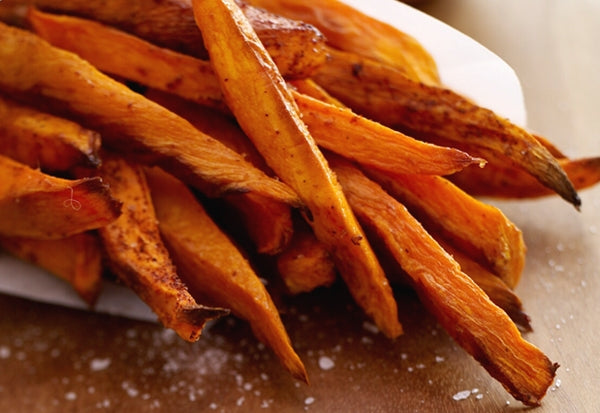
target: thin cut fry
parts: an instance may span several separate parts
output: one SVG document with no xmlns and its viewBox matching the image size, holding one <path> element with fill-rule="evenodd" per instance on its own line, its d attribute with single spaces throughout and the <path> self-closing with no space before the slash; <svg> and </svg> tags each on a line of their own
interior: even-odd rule
<svg viewBox="0 0 600 413">
<path fill-rule="evenodd" d="M 407 206 L 424 223 L 433 227 L 450 243 L 465 252 L 477 261 L 482 263 L 503 280 L 510 288 L 514 288 L 519 282 L 525 262 L 526 248 L 521 231 L 496 207 L 483 203 L 464 192 L 447 180 L 440 176 L 388 174 L 377 171 L 369 170 L 368 174 L 394 197 Z"/>
<path fill-rule="evenodd" d="M 324 34 L 328 44 L 338 49 L 351 52 L 383 62 L 403 71 L 408 76 L 414 80 L 429 84 L 439 84 L 440 80 L 435 61 L 429 53 L 415 38 L 348 5 L 337 0 L 321 0 L 317 2 L 308 2 L 301 0 L 249 0 L 252 4 L 265 8 L 275 13 L 312 24 Z"/>
<path fill-rule="evenodd" d="M 352 54 L 331 49 L 329 61 L 312 77 L 331 94 L 358 113 L 389 126 L 402 130 L 410 135 L 444 145 L 450 144 L 471 154 L 490 161 L 499 154 L 507 157 L 542 183 L 578 208 L 582 202 L 571 182 L 551 153 L 531 134 L 491 111 L 475 104 L 447 88 L 430 86 L 412 80 L 393 68 Z"/>
<path fill-rule="evenodd" d="M 0 155 L 0 218 L 0 234 L 7 236 L 28 237 L 42 239 L 54 239 L 63 238 L 92 229 L 101 227 L 115 220 L 119 216 L 121 204 L 111 194 L 108 188 L 100 178 L 88 178 L 73 180 L 64 179 L 52 176 Z"/>
<path fill-rule="evenodd" d="M 48 171 L 66 171 L 75 166 L 98 166 L 100 162 L 98 154 L 100 146 L 100 135 L 96 132 L 85 128 L 72 121 L 42 112 L 34 108 L 23 105 L 0 95 L 0 153 L 33 167 L 39 167 Z"/>
<path fill-rule="evenodd" d="M 279 316 L 278 311 L 264 286 L 247 261 L 226 235 L 219 229 L 185 185 L 159 169 L 155 168 L 146 170 L 161 233 L 177 267 L 180 275 L 189 288 L 192 295 L 199 300 L 208 299 L 211 304 L 231 309 L 234 314 L 249 321 L 256 337 L 272 348 L 286 368 L 298 379 L 308 382 L 307 374 L 303 364 L 293 349 L 289 338 Z"/>
<path fill-rule="evenodd" d="M 537 348 L 523 339 L 519 331 L 504 311 L 495 305 L 475 283 L 460 270 L 460 266 L 439 245 L 408 212 L 406 208 L 388 195 L 383 189 L 363 175 L 358 169 L 339 159 L 329 158 L 353 208 L 364 223 L 375 230 L 377 234 L 386 244 L 399 263 L 409 276 L 422 302 L 435 316 L 448 333 L 518 400 L 529 406 L 538 405 L 552 382 L 558 365 L 553 363 Z"/>
<path fill-rule="evenodd" d="M 471 168 L 466 168 L 449 177 L 451 181 L 473 196 L 479 196 L 514 199 L 535 198 L 553 195 L 555 193 L 521 170 L 510 165 L 501 165 L 495 162 L 486 164 L 485 168 L 475 170 Z M 590 157 L 586 158 L 574 159 L 562 158 L 557 160 L 568 176 L 577 191 L 583 190 L 592 187 L 600 182 L 600 157 Z"/>
<path fill-rule="evenodd" d="M 100 174 L 110 185 L 112 190 L 127 206 L 118 220 L 98 230 L 107 253 L 109 266 L 122 282 L 134 291 L 156 314 L 163 325 L 174 330 L 184 340 L 192 342 L 198 340 L 206 322 L 226 314 L 228 310 L 203 306 L 196 303 L 179 277 L 168 252 L 161 239 L 156 216 L 143 170 L 139 165 L 132 164 L 118 157 L 104 156 Z"/>
<path fill-rule="evenodd" d="M 332 254 L 339 270 L 355 299 L 386 335 L 394 337 L 402 332 L 397 317 L 397 306 L 388 282 L 360 227 L 356 221 L 334 176 L 306 127 L 302 122 L 293 98 L 283 79 L 246 19 L 234 2 L 227 0 L 201 0 L 193 2 L 195 18 L 203 34 L 204 41 L 227 103 L 241 126 L 270 166 L 281 179 L 295 189 L 307 207 L 306 216 L 313 228 L 318 239 L 326 245 Z"/>
<path fill-rule="evenodd" d="M 65 238 L 53 240 L 43 240 L 30 238 L 12 237 L 0 237 L 0 247 L 18 258 L 36 265 L 46 270 L 56 276 L 68 282 L 82 299 L 91 307 L 93 307 L 101 291 L 103 266 L 101 248 L 98 238 L 95 233 L 85 232 Z"/>
<path fill-rule="evenodd" d="M 209 195 L 218 195 L 229 192 L 243 192 L 252 191 L 283 202 L 298 204 L 297 195 L 286 185 L 269 177 L 245 161 L 241 156 L 214 139 L 200 132 L 187 121 L 129 89 L 124 85 L 103 74 L 91 65 L 74 54 L 52 46 L 34 34 L 0 23 L 0 88 L 9 92 L 35 94 L 36 99 L 48 99 L 56 106 L 63 107 L 70 112 L 85 119 L 87 124 L 102 133 L 103 141 L 108 146 L 119 149 L 123 153 L 148 163 L 158 163 Z"/>
</svg>

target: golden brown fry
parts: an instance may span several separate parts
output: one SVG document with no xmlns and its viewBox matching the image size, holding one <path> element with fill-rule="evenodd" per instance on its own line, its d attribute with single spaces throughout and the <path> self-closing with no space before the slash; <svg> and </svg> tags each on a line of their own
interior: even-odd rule
<svg viewBox="0 0 600 413">
<path fill-rule="evenodd" d="M 281 76 L 247 20 L 232 0 L 202 0 L 193 2 L 195 18 L 203 34 L 204 41 L 227 103 L 241 126 L 270 166 L 281 179 L 295 189 L 307 207 L 306 216 L 319 240 L 324 243 L 331 252 L 337 267 L 357 302 L 387 336 L 394 337 L 402 332 L 397 317 L 397 306 L 388 282 L 327 163 L 302 121 L 292 96 Z"/>
<path fill-rule="evenodd" d="M 460 267 L 408 212 L 406 208 L 391 197 L 379 186 L 367 178 L 356 168 L 339 158 L 329 158 L 354 210 L 363 222 L 377 233 L 409 276 L 422 302 L 435 316 L 448 333 L 518 400 L 529 406 L 538 405 L 552 382 L 558 365 L 553 363 L 537 348 L 523 339 L 519 331 L 504 311 L 494 304 L 482 290 L 468 276 L 461 272 Z"/>
<path fill-rule="evenodd" d="M 33 167 L 38 167 L 50 171 L 65 171 L 75 166 L 98 166 L 100 162 L 98 154 L 100 146 L 100 135 L 96 132 L 86 129 L 74 122 L 42 112 L 34 108 L 23 105 L 0 95 L 0 153 Z"/>
<path fill-rule="evenodd" d="M 294 377 L 307 382 L 307 374 L 303 364 L 293 349 L 290 340 L 280 319 L 278 311 L 266 289 L 245 258 L 225 234 L 219 229 L 185 185 L 159 169 L 155 168 L 146 170 L 160 229 L 181 277 L 188 286 L 192 295 L 199 300 L 207 299 L 212 305 L 230 308 L 234 314 L 249 321 L 257 338 L 270 346 Z"/>
<path fill-rule="evenodd" d="M 341 102 L 333 97 L 312 79 L 310 78 L 303 79 L 297 79 L 288 81 L 288 84 L 294 88 L 292 89 L 303 95 L 305 95 L 329 104 L 333 106 L 345 108 L 346 106 Z"/>
<path fill-rule="evenodd" d="M 336 281 L 337 275 L 335 265 L 332 258 L 325 245 L 317 240 L 313 232 L 299 221 L 290 243 L 276 258 L 276 264 L 278 272 L 290 294 L 297 294 L 309 292 L 319 287 L 327 287 L 332 285 Z"/>
<path fill-rule="evenodd" d="M 532 331 L 531 322 L 529 316 L 524 312 L 522 303 L 519 297 L 497 276 L 473 260 L 467 255 L 445 242 L 439 237 L 432 234 L 440 245 L 459 263 L 461 270 L 471 278 L 488 296 L 492 302 L 504 310 L 517 326 L 523 331 L 529 332 Z"/>
<path fill-rule="evenodd" d="M 229 194 L 222 197 L 228 205 L 232 206 L 236 213 L 236 218 L 241 220 L 247 236 L 251 239 L 258 253 L 273 255 L 284 249 L 289 242 L 293 231 L 293 226 L 290 206 L 283 203 L 250 193 L 242 194 Z M 232 119 L 211 109 L 180 99 L 175 96 L 150 90 L 148 94 L 150 98 L 190 121 L 194 126 L 223 143 L 240 154 L 256 167 L 270 174 L 272 173 L 259 153 L 246 136 Z"/>
<path fill-rule="evenodd" d="M 183 339 L 190 342 L 198 340 L 206 321 L 228 314 L 226 309 L 208 307 L 197 304 L 178 275 L 167 250 L 162 241 L 149 190 L 142 167 L 128 162 L 121 158 L 106 155 L 99 173 L 110 185 L 113 192 L 126 205 L 121 216 L 111 224 L 99 229 L 99 233 L 108 258 L 107 264 L 123 283 L 133 290 L 155 313 L 162 324 L 167 328 L 171 328 Z"/>
<path fill-rule="evenodd" d="M 366 166 L 395 173 L 413 173 L 443 175 L 451 174 L 473 164 L 482 165 L 485 161 L 453 148 L 434 145 L 417 140 L 358 115 L 347 109 L 335 106 L 298 93 L 294 92 L 295 100 L 302 115 L 302 119 L 320 146 L 356 161 Z"/>
<path fill-rule="evenodd" d="M 390 194 L 411 209 L 412 213 L 446 239 L 449 243 L 462 250 L 479 262 L 483 263 L 506 283 L 510 288 L 514 288 L 519 282 L 525 262 L 526 248 L 521 231 L 497 208 L 479 201 L 461 190 L 443 177 L 424 175 L 412 175 L 390 174 L 369 170 L 368 174 Z"/>
<path fill-rule="evenodd" d="M 516 168 L 509 164 L 499 164 L 496 162 L 487 164 L 484 168 L 466 168 L 449 177 L 451 181 L 473 196 L 481 196 L 512 199 L 519 198 L 534 198 L 548 196 L 555 194 L 551 190 L 544 186 L 520 169 Z M 580 191 L 600 183 L 600 157 L 591 157 L 587 158 L 574 159 L 562 158 L 557 160 L 573 184 L 576 190 Z"/>
<path fill-rule="evenodd" d="M 335 97 L 360 114 L 387 125 L 400 129 L 413 136 L 444 145 L 448 144 L 490 161 L 499 154 L 507 157 L 542 183 L 578 208 L 581 201 L 571 182 L 549 151 L 533 136 L 523 129 L 498 116 L 490 110 L 480 107 L 449 89 L 431 86 L 412 80 L 393 68 L 349 53 L 330 50 L 331 58 L 312 78 Z"/>
<path fill-rule="evenodd" d="M 103 271 L 101 247 L 97 235 L 89 232 L 84 232 L 64 238 L 53 240 L 44 240 L 29 238 L 0 236 L 0 247 L 16 257 L 36 265 L 46 270 L 56 276 L 68 282 L 82 299 L 92 308 L 101 292 L 102 275 Z"/>
<path fill-rule="evenodd" d="M 402 71 L 413 80 L 417 80 L 429 84 L 439 84 L 440 80 L 435 61 L 426 49 L 413 37 L 387 24 L 365 14 L 349 5 L 337 0 L 321 0 L 317 2 L 308 2 L 301 0 L 249 0 L 252 4 L 265 8 L 275 13 L 312 24 L 324 34 L 328 44 L 338 49 L 348 51 L 386 63 Z"/>
<path fill-rule="evenodd" d="M 298 197 L 290 188 L 279 181 L 270 178 L 244 160 L 241 156 L 214 139 L 200 132 L 187 121 L 131 90 L 122 84 L 104 75 L 91 65 L 74 54 L 52 46 L 34 34 L 15 28 L 0 24 L 0 88 L 10 92 L 36 94 L 37 99 L 48 99 L 56 106 L 60 106 L 81 118 L 102 134 L 103 142 L 108 146 L 119 149 L 122 153 L 146 162 L 160 164 L 210 196 L 231 192 L 245 192 L 252 191 L 279 201 L 298 204 Z"/>
<path fill-rule="evenodd" d="M 210 63 L 152 46 L 139 39 L 90 21 L 50 15 L 32 11 L 30 18 L 33 26 L 42 36 L 58 46 L 76 52 L 103 70 L 182 97 L 199 103 L 222 108 L 222 94 Z M 310 131 L 319 145 L 370 166 L 398 172 L 434 174 L 450 174 L 474 163 L 481 164 L 481 160 L 456 149 L 424 143 L 353 113 L 349 110 L 316 100 L 297 92 L 293 92 L 297 104 Z M 133 56 L 134 65 L 121 59 L 120 55 Z M 88 33 L 84 41 L 82 33 Z M 179 82 L 173 82 L 173 78 L 178 78 Z M 100 39 L 106 39 L 104 45 Z"/>
<path fill-rule="evenodd" d="M 89 18 L 121 29 L 162 47 L 166 47 L 192 56 L 205 57 L 201 34 L 195 23 L 190 0 L 113 0 L 109 1 L 97 0 L 3 0 L 11 4 L 27 4 L 36 6 L 43 10 Z M 289 19 L 258 9 L 239 1 L 240 5 L 279 68 L 286 77 L 293 78 L 307 77 L 319 66 L 325 62 L 327 55 L 324 36 L 314 27 L 305 23 Z"/>
<path fill-rule="evenodd" d="M 0 234 L 7 236 L 28 237 L 42 239 L 53 239 L 64 238 L 84 231 L 101 227 L 115 220 L 119 216 L 121 204 L 112 196 L 110 191 L 100 178 L 89 178 L 70 180 L 54 177 L 29 167 L 4 156 L 0 155 Z"/>
</svg>

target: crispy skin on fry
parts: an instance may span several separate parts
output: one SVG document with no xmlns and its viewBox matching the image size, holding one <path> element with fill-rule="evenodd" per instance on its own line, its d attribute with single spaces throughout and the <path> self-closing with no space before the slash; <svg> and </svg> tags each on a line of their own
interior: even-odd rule
<svg viewBox="0 0 600 413">
<path fill-rule="evenodd" d="M 203 47 L 201 34 L 195 23 L 190 0 L 60 0 L 3 0 L 8 2 L 34 5 L 43 10 L 89 18 L 121 29 L 160 46 L 169 48 L 192 56 L 205 57 L 206 53 Z M 326 61 L 327 55 L 324 36 L 315 27 L 303 22 L 291 20 L 256 8 L 239 1 L 245 15 L 249 18 L 261 41 L 265 46 L 281 71 L 286 77 L 293 78 L 307 77 Z"/>
<path fill-rule="evenodd" d="M 448 242 L 462 250 L 479 262 L 483 263 L 506 283 L 510 288 L 514 288 L 519 282 L 525 262 L 526 248 L 521 231 L 497 208 L 477 200 L 461 190 L 443 177 L 424 175 L 387 174 L 379 171 L 369 170 L 368 174 L 389 193 L 407 206 L 420 221 L 430 226 L 445 237 Z"/>
<path fill-rule="evenodd" d="M 245 161 L 241 156 L 214 139 L 200 132 L 187 121 L 129 89 L 122 84 L 104 75 L 91 65 L 74 54 L 52 46 L 34 34 L 0 24 L 0 89 L 17 92 L 36 94 L 39 99 L 45 98 L 80 117 L 102 133 L 104 143 L 113 148 L 117 148 L 123 153 L 148 163 L 160 164 L 210 196 L 231 192 L 244 192 L 253 191 L 283 202 L 298 204 L 297 195 L 286 185 L 269 177 Z"/>
<path fill-rule="evenodd" d="M 8 236 L 28 237 L 42 239 L 55 239 L 67 237 L 84 231 L 101 227 L 117 219 L 120 213 L 120 202 L 116 200 L 100 178 L 88 178 L 73 180 L 58 178 L 29 167 L 4 156 L 0 155 L 0 234 Z"/>
<path fill-rule="evenodd" d="M 479 169 L 466 168 L 449 177 L 451 181 L 473 196 L 481 196 L 513 199 L 534 198 L 554 195 L 553 191 L 544 186 L 520 169 L 505 164 L 501 165 L 496 162 L 487 164 L 485 168 Z M 580 191 L 593 186 L 600 182 L 600 157 L 590 157 L 586 158 L 574 159 L 562 158 L 557 160 L 566 173 L 577 191 Z"/>
<path fill-rule="evenodd" d="M 519 331 L 504 311 L 494 304 L 482 290 L 468 276 L 461 272 L 460 267 L 408 212 L 404 206 L 391 197 L 379 186 L 367 178 L 356 168 L 339 158 L 329 158 L 354 210 L 364 223 L 375 230 L 410 278 L 421 300 L 451 336 L 517 399 L 529 406 L 538 405 L 552 382 L 558 365 L 553 363 L 537 348 L 523 339 Z"/>
<path fill-rule="evenodd" d="M 58 17 L 33 11 L 29 18 L 39 34 L 54 44 L 77 53 L 104 70 L 199 103 L 219 108 L 223 106 L 221 89 L 209 63 L 152 46 L 139 39 L 89 21 L 64 17 Z M 483 161 L 456 149 L 424 143 L 346 110 L 314 99 L 294 91 L 294 97 L 303 115 L 303 119 L 319 145 L 365 164 L 383 169 L 409 173 L 450 174 L 469 165 Z M 135 56 L 133 65 L 120 59 L 120 55 Z M 86 41 L 81 40 L 82 33 L 87 33 Z M 180 82 L 173 82 L 173 78 L 179 78 Z M 98 39 L 105 39 L 105 45 Z"/>
<path fill-rule="evenodd" d="M 289 293 L 293 294 L 297 294 L 309 292 L 319 287 L 326 287 L 331 285 L 337 280 L 337 274 L 334 262 L 325 245 L 317 240 L 311 229 L 306 227 L 302 222 L 298 222 L 291 241 L 287 248 L 277 255 L 276 260 L 276 264 L 279 276 L 281 277 Z"/>
<path fill-rule="evenodd" d="M 116 221 L 98 230 L 108 258 L 108 265 L 121 281 L 135 292 L 155 313 L 162 324 L 167 328 L 171 328 L 184 340 L 192 342 L 198 340 L 206 321 L 228 314 L 226 309 L 208 307 L 197 304 L 178 275 L 168 252 L 161 239 L 156 216 L 149 190 L 142 167 L 114 156 L 105 156 L 99 173 L 110 185 L 113 192 L 124 204 L 123 213 Z"/>
<path fill-rule="evenodd" d="M 92 308 L 101 292 L 102 274 L 103 269 L 101 248 L 97 235 L 89 232 L 85 232 L 64 238 L 53 240 L 45 240 L 17 237 L 0 237 L 0 247 L 18 258 L 36 265 L 46 270 L 56 276 L 68 282 L 82 299 Z"/>
<path fill-rule="evenodd" d="M 33 167 L 39 167 L 48 171 L 65 171 L 75 166 L 97 166 L 100 162 L 98 154 L 100 146 L 100 136 L 97 132 L 84 128 L 77 123 L 42 112 L 34 108 L 19 104 L 12 100 L 0 95 L 0 153 Z"/>
<path fill-rule="evenodd" d="M 531 321 L 528 315 L 524 312 L 522 302 L 515 292 L 506 285 L 503 280 L 470 258 L 469 256 L 445 242 L 436 234 L 432 234 L 440 245 L 459 263 L 461 270 L 471 278 L 488 296 L 492 302 L 504 310 L 517 326 L 523 331 L 528 332 L 532 331 Z"/>
<path fill-rule="evenodd" d="M 348 109 L 333 106 L 294 91 L 295 100 L 302 114 L 302 119 L 317 142 L 322 147 L 354 160 L 366 166 L 397 173 L 413 173 L 442 175 L 451 174 L 473 164 L 482 165 L 485 161 L 453 148 L 438 146 L 419 141 L 354 113 Z"/>
<path fill-rule="evenodd" d="M 293 349 L 289 338 L 279 316 L 278 311 L 264 286 L 247 261 L 228 237 L 219 229 L 185 185 L 159 169 L 146 169 L 146 172 L 161 232 L 182 278 L 189 288 L 192 295 L 199 300 L 208 299 L 211 304 L 228 308 L 235 314 L 249 321 L 257 338 L 269 345 L 294 377 L 307 382 L 307 374 L 303 364 Z"/>
<path fill-rule="evenodd" d="M 312 78 L 335 97 L 357 112 L 384 124 L 403 130 L 410 135 L 444 145 L 450 144 L 475 156 L 479 156 L 489 161 L 499 154 L 507 157 L 556 193 L 578 208 L 581 201 L 571 182 L 549 151 L 525 130 L 496 115 L 490 110 L 480 107 L 449 89 L 431 86 L 412 80 L 393 68 L 352 54 L 330 50 L 331 59 Z"/>
<path fill-rule="evenodd" d="M 394 337 L 402 332 L 397 317 L 397 306 L 388 282 L 360 227 L 356 221 L 334 176 L 301 119 L 294 101 L 283 79 L 246 19 L 234 2 L 227 0 L 201 0 L 193 2 L 195 17 L 204 37 L 204 41 L 227 103 L 241 126 L 270 166 L 282 180 L 295 189 L 307 207 L 306 215 L 312 226 L 318 239 L 326 245 L 334 258 L 337 267 L 355 299 L 386 335 Z"/>
<path fill-rule="evenodd" d="M 301 0 L 249 0 L 253 4 L 278 14 L 312 24 L 324 34 L 328 44 L 338 49 L 355 53 L 394 66 L 411 78 L 429 84 L 439 84 L 440 80 L 435 61 L 426 49 L 413 37 L 385 23 L 373 18 L 350 6 L 337 0 L 321 0 L 317 2 L 308 2 Z"/>
</svg>

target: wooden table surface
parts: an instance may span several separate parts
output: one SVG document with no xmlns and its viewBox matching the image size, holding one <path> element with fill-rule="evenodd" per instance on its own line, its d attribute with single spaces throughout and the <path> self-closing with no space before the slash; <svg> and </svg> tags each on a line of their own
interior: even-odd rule
<svg viewBox="0 0 600 413">
<path fill-rule="evenodd" d="M 311 377 L 311 386 L 298 384 L 285 373 L 271 353 L 256 342 L 246 324 L 231 318 L 216 323 L 194 344 L 185 343 L 158 325 L 33 302 L 0 294 L 0 412 L 169 412 L 180 411 L 273 412 L 499 412 L 524 410 L 513 398 L 446 335 L 410 292 L 398 289 L 397 293 L 405 335 L 393 342 L 377 333 L 340 287 L 303 297 L 282 300 L 283 319 Z M 476 39 L 507 61 L 519 75 L 524 90 L 530 128 L 548 137 L 572 157 L 600 155 L 599 77 L 600 3 L 589 0 L 556 1 L 538 0 L 430 0 L 419 7 Z M 580 213 L 559 199 L 497 203 L 523 231 L 528 248 L 528 260 L 518 291 L 535 330 L 526 337 L 561 365 L 555 383 L 536 412 L 599 412 L 600 368 L 595 357 L 600 354 L 600 315 L 600 187 L 580 192 L 584 204 Z M 470 397 L 457 401 L 452 396 L 469 389 Z"/>
</svg>

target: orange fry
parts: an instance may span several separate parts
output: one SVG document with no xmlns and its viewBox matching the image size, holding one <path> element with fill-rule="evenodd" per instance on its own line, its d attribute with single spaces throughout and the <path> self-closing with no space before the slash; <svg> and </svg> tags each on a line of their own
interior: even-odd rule
<svg viewBox="0 0 600 413">
<path fill-rule="evenodd" d="M 108 188 L 100 178 L 88 178 L 73 180 L 58 178 L 29 167 L 4 156 L 0 155 L 0 234 L 7 236 L 28 237 L 42 239 L 54 239 L 63 238 L 92 229 L 101 228 L 119 217 L 121 204 L 112 195 Z"/>
<path fill-rule="evenodd" d="M 292 96 L 286 84 L 247 20 L 232 0 L 201 0 L 193 2 L 195 18 L 203 34 L 204 41 L 227 103 L 241 126 L 270 166 L 281 179 L 295 189 L 306 206 L 306 217 L 313 227 L 317 237 L 331 252 L 337 267 L 355 299 L 386 335 L 394 337 L 402 332 L 397 317 L 397 306 L 387 279 L 353 214 L 341 190 L 318 147 L 302 121 Z"/>
<path fill-rule="evenodd" d="M 481 196 L 501 198 L 534 198 L 554 195 L 552 191 L 521 170 L 510 165 L 501 165 L 495 162 L 476 170 L 472 168 L 466 168 L 449 177 L 451 181 L 473 196 Z M 576 190 L 580 191 L 600 183 L 600 157 L 590 157 L 586 158 L 574 159 L 562 158 L 557 160 L 573 184 Z"/>
<path fill-rule="evenodd" d="M 411 79 L 392 67 L 349 53 L 332 50 L 330 52 L 331 57 L 312 78 L 335 97 L 358 113 L 389 126 L 402 130 L 410 135 L 442 145 L 449 145 L 490 161 L 499 155 L 505 156 L 576 207 L 580 206 L 581 200 L 567 176 L 550 152 L 530 133 L 487 109 L 479 106 L 449 89 L 443 87 L 429 86 Z"/>
<path fill-rule="evenodd" d="M 161 239 L 156 216 L 143 170 L 139 165 L 130 163 L 121 158 L 109 156 L 105 156 L 100 171 L 101 176 L 109 183 L 113 192 L 126 205 L 120 218 L 99 230 L 103 246 L 107 254 L 109 268 L 153 310 L 162 324 L 167 328 L 171 328 L 183 339 L 190 342 L 198 340 L 206 322 L 227 313 L 225 309 L 208 307 L 197 304 L 178 275 L 168 252 Z"/>
<path fill-rule="evenodd" d="M 529 406 L 538 405 L 552 383 L 558 365 L 553 363 L 536 347 L 524 340 L 517 328 L 504 311 L 494 304 L 475 282 L 460 270 L 460 266 L 439 245 L 408 212 L 404 206 L 388 195 L 383 189 L 363 175 L 358 169 L 339 159 L 329 158 L 353 208 L 363 223 L 375 231 L 410 278 L 422 302 L 435 316 L 448 333 L 518 400 Z"/>
<path fill-rule="evenodd" d="M 54 116 L 16 102 L 0 95 L 0 153 L 33 167 L 38 167 L 50 171 L 65 171 L 75 166 L 97 166 L 100 161 L 98 154 L 100 146 L 100 135 L 96 132 L 86 129 L 72 121 Z"/>
<path fill-rule="evenodd" d="M 420 221 L 431 226 L 450 243 L 465 252 L 479 262 L 483 263 L 506 283 L 510 288 L 514 288 L 519 282 L 525 262 L 526 248 L 521 231 L 496 207 L 483 203 L 464 192 L 447 180 L 440 176 L 390 174 L 369 170 L 368 174 L 394 197 L 407 206 Z"/>
<path fill-rule="evenodd" d="M 60 278 L 70 283 L 79 296 L 92 308 L 101 292 L 102 275 L 103 271 L 101 247 L 97 235 L 89 232 L 84 232 L 64 238 L 53 240 L 46 240 L 17 237 L 0 237 L 0 247 L 18 258 L 32 263 Z"/>
<path fill-rule="evenodd" d="M 392 26 L 367 15 L 349 5 L 337 0 L 321 0 L 317 2 L 308 2 L 300 0 L 249 0 L 252 4 L 263 7 L 275 13 L 312 24 L 324 34 L 328 44 L 338 49 L 348 51 L 374 59 L 389 64 L 402 71 L 408 76 L 415 80 L 430 84 L 439 84 L 440 80 L 435 61 L 429 53 L 416 39 Z"/>
<path fill-rule="evenodd" d="M 233 313 L 244 319 L 248 320 L 257 338 L 272 348 L 283 364 L 297 379 L 307 382 L 307 374 L 303 364 L 293 349 L 277 310 L 267 290 L 248 262 L 228 237 L 218 227 L 184 184 L 157 168 L 145 170 L 159 221 L 160 230 L 182 278 L 189 288 L 192 295 L 199 300 L 206 300 L 213 305 L 230 308 Z"/>
<path fill-rule="evenodd" d="M 200 132 L 185 120 L 105 75 L 90 64 L 74 54 L 52 46 L 34 33 L 0 24 L 0 89 L 16 93 L 35 94 L 35 100 L 49 99 L 51 103 L 85 119 L 87 124 L 102 133 L 103 143 L 113 148 L 119 148 L 122 153 L 148 163 L 160 164 L 184 179 L 190 184 L 210 195 L 219 195 L 229 192 L 245 192 L 252 191 L 280 201 L 296 204 L 298 200 L 297 196 L 290 188 L 279 181 L 270 178 L 244 160 L 241 156 L 214 139 Z"/>
</svg>

